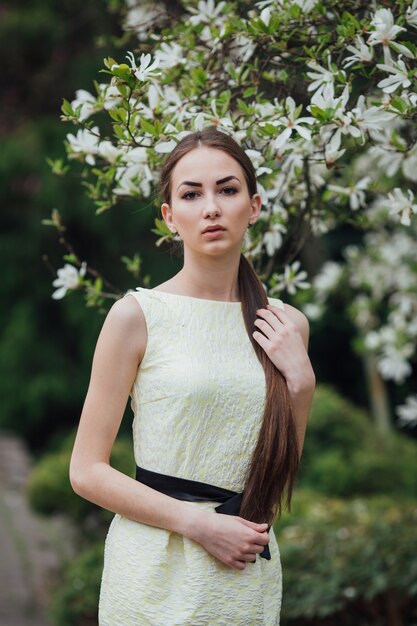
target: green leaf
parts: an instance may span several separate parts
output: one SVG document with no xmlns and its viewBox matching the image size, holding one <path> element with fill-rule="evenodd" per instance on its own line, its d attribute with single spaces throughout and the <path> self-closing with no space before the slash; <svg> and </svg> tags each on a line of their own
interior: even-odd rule
<svg viewBox="0 0 417 626">
<path fill-rule="evenodd" d="M 63 99 L 63 103 L 61 107 L 62 112 L 66 115 L 69 116 L 75 116 L 75 112 L 72 107 L 71 103 L 65 99 Z"/>
<path fill-rule="evenodd" d="M 403 99 L 398 96 L 395 96 L 391 101 L 391 105 L 402 113 L 403 113 L 407 110 L 407 106 Z"/>
<path fill-rule="evenodd" d="M 155 126 L 144 118 L 141 118 L 140 123 L 142 129 L 153 136 L 157 136 L 158 134 L 156 129 Z"/>
<path fill-rule="evenodd" d="M 257 93 L 258 89 L 255 87 L 249 87 L 244 91 L 243 96 L 244 98 L 248 98 Z"/>
<path fill-rule="evenodd" d="M 150 230 L 154 233 L 158 235 L 173 237 L 173 234 L 169 229 L 167 225 L 164 220 L 157 218 L 156 218 L 154 224 L 155 222 L 155 228 Z"/>
<path fill-rule="evenodd" d="M 78 262 L 78 261 L 77 257 L 73 254 L 67 254 L 63 256 L 63 258 L 64 260 L 70 263 L 77 264 Z"/>
<path fill-rule="evenodd" d="M 112 66 L 117 64 L 117 63 L 112 57 L 108 57 L 103 59 L 103 64 L 109 69 L 111 69 Z"/>
<path fill-rule="evenodd" d="M 301 10 L 300 6 L 294 3 L 294 4 L 291 5 L 290 10 L 290 14 L 292 18 L 298 18 L 300 15 L 301 14 Z"/>
</svg>

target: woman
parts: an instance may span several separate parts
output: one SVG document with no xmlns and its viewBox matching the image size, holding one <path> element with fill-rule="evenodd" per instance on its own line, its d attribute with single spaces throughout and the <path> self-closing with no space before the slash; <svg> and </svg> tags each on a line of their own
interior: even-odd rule
<svg viewBox="0 0 417 626">
<path fill-rule="evenodd" d="M 97 342 L 90 381 L 71 461 L 71 483 L 78 494 L 116 513 L 107 536 L 99 610 L 100 626 L 246 626 L 279 624 L 281 600 L 281 569 L 278 545 L 270 526 L 286 495 L 287 506 L 298 467 L 315 379 L 307 353 L 308 323 L 303 313 L 277 299 L 267 300 L 264 289 L 240 250 L 246 229 L 257 220 L 261 206 L 253 167 L 247 155 L 232 138 L 212 128 L 186 136 L 167 158 L 161 177 L 163 218 L 171 231 L 180 235 L 184 250 L 184 266 L 174 277 L 154 289 L 129 292 L 111 307 Z M 124 476 L 109 465 L 110 455 L 129 394 L 134 415 L 133 430 L 137 480 Z"/>
</svg>

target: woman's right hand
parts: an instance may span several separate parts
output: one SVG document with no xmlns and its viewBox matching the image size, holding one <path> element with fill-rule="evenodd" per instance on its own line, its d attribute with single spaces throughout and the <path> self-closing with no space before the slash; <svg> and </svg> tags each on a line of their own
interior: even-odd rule
<svg viewBox="0 0 417 626">
<path fill-rule="evenodd" d="M 264 523 L 260 524 L 249 521 L 237 516 L 226 515 L 204 511 L 204 515 L 194 527 L 194 531 L 190 533 L 189 537 L 201 544 L 208 552 L 225 564 L 239 570 L 244 570 L 248 562 L 254 562 L 257 555 L 263 551 L 265 545 L 269 544 L 269 537 L 267 532 L 268 524 Z"/>
</svg>

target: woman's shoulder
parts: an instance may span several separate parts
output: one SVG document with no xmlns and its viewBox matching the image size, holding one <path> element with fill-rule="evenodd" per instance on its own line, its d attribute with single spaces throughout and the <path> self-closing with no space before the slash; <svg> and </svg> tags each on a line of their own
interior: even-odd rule
<svg viewBox="0 0 417 626">
<path fill-rule="evenodd" d="M 126 344 L 134 344 L 140 354 L 146 344 L 147 332 L 144 314 L 139 301 L 136 297 L 129 297 L 134 294 L 128 292 L 114 303 L 108 312 L 106 318 L 104 325 L 108 328 L 108 332 L 117 340 Z"/>
</svg>

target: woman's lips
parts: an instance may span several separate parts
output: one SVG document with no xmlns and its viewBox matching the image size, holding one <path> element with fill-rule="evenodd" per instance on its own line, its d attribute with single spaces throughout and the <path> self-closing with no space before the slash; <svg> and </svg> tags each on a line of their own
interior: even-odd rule
<svg viewBox="0 0 417 626">
<path fill-rule="evenodd" d="M 202 234 L 203 237 L 209 239 L 214 239 L 222 235 L 225 231 L 225 229 L 219 228 L 218 229 L 208 230 L 204 231 Z"/>
</svg>

